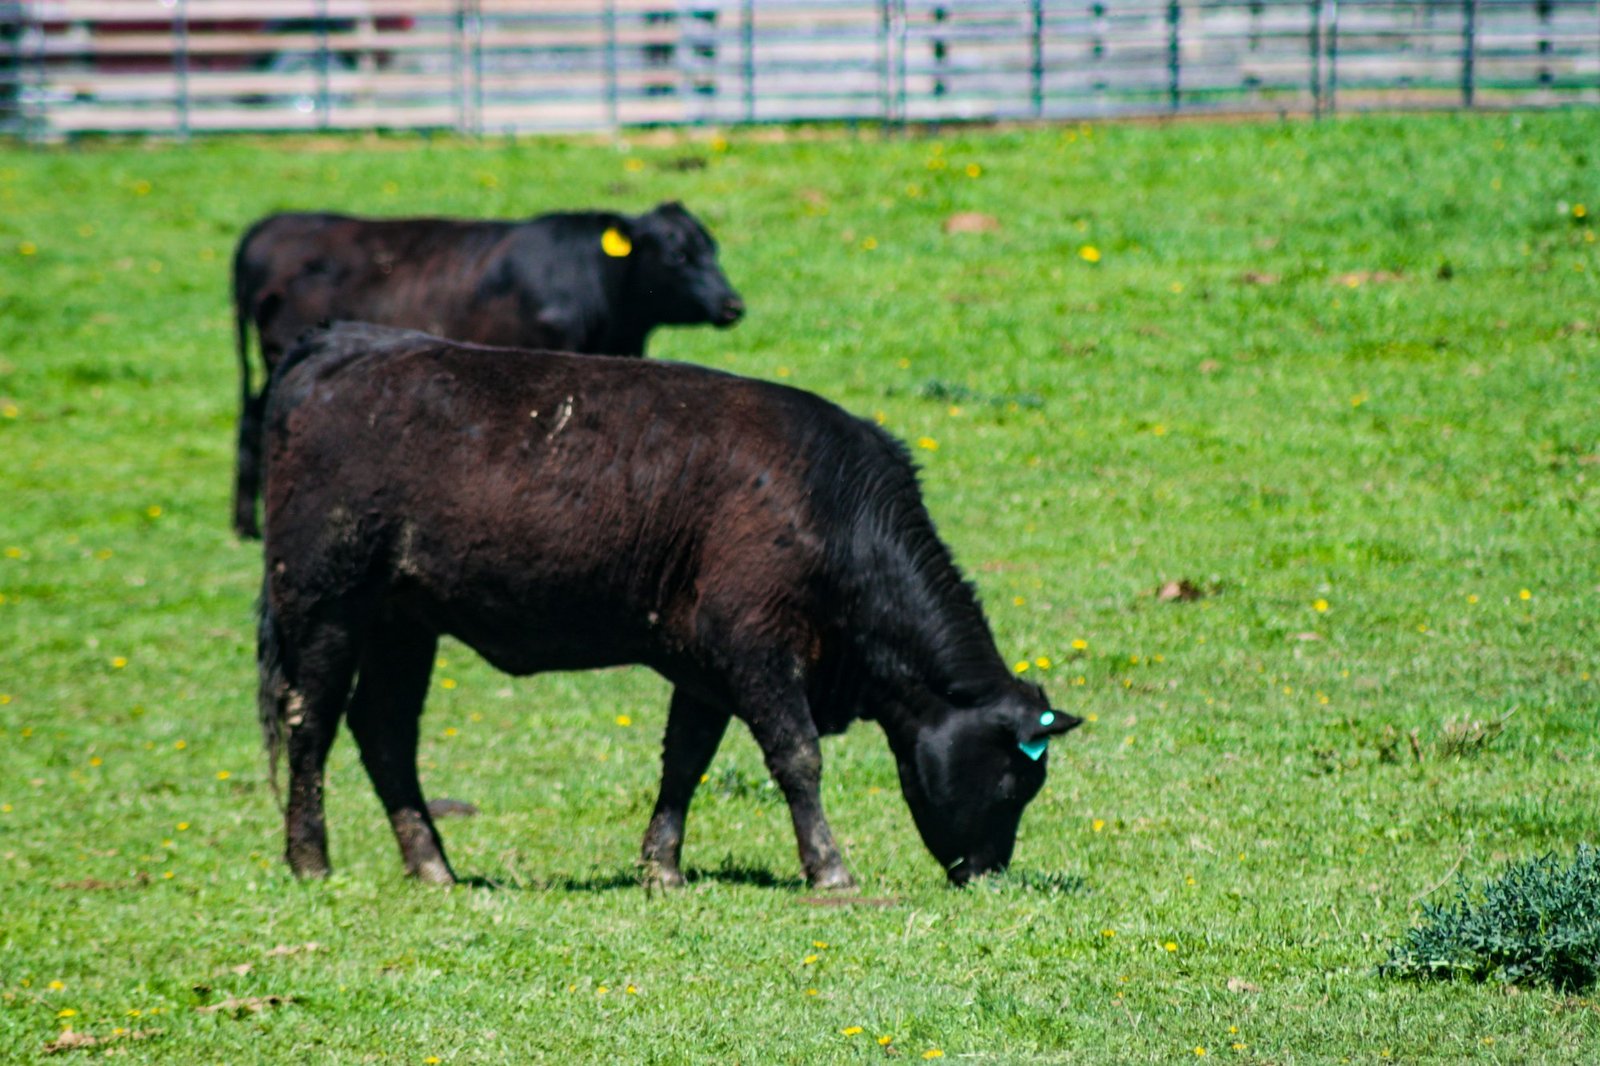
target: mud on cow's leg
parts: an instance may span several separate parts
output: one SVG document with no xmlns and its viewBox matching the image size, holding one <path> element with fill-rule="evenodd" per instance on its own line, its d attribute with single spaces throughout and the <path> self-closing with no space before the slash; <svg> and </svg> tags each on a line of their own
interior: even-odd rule
<svg viewBox="0 0 1600 1066">
<path fill-rule="evenodd" d="M 386 618 L 375 627 L 365 644 L 358 681 L 348 710 L 349 724 L 359 746 L 362 761 L 389 818 L 408 874 L 428 883 L 450 885 L 456 881 L 423 796 L 417 771 L 419 724 L 438 640 L 433 634 Z"/>
<path fill-rule="evenodd" d="M 295 678 L 285 698 L 288 731 L 289 795 L 285 813 L 287 862 L 299 878 L 324 878 L 330 871 L 323 803 L 324 765 L 348 697 L 354 665 L 353 643 L 349 630 L 341 625 L 326 624 L 315 627 L 310 638 L 300 644 Z"/>
<path fill-rule="evenodd" d="M 820 796 L 821 756 L 818 735 L 804 696 L 797 692 L 776 699 L 745 705 L 751 730 L 764 755 L 765 762 L 788 802 L 796 836 L 800 858 L 808 880 L 813 887 L 834 890 L 850 890 L 856 886 L 836 846 L 822 809 Z"/>
<path fill-rule="evenodd" d="M 642 847 L 641 860 L 647 885 L 669 888 L 682 886 L 685 880 L 680 868 L 681 852 L 686 816 L 692 797 L 719 745 L 730 717 L 728 713 L 698 700 L 677 689 L 672 697 L 663 745 L 663 769 L 660 793 Z"/>
</svg>

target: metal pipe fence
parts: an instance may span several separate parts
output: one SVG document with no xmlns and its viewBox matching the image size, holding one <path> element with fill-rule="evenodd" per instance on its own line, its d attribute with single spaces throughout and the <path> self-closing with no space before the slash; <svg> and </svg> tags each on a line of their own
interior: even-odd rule
<svg viewBox="0 0 1600 1066">
<path fill-rule="evenodd" d="M 631 126 L 831 121 L 917 122 L 1083 118 L 1184 113 L 1305 112 L 1320 115 L 1336 109 L 1600 105 L 1600 0 L 674 0 L 0 0 L 0 131 L 41 140 L 94 131 L 173 134 L 233 130 L 447 129 L 471 133 L 612 129 Z"/>
</svg>

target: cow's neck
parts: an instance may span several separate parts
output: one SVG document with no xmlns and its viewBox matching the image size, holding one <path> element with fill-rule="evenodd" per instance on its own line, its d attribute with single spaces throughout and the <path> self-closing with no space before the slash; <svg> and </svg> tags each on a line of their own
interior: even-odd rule
<svg viewBox="0 0 1600 1066">
<path fill-rule="evenodd" d="M 963 693 L 962 703 L 983 703 L 1002 694 L 1008 674 L 973 591 L 930 529 L 926 543 L 896 541 L 888 550 L 874 551 L 871 593 L 857 598 L 854 641 L 865 668 L 862 714 L 882 719 L 887 729 L 896 719 L 922 720 L 951 706 L 951 693 Z"/>
</svg>

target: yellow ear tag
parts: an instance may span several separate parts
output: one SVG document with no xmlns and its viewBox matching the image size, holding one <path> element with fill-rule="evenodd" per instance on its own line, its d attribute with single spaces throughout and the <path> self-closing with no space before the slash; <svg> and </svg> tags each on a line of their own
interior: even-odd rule
<svg viewBox="0 0 1600 1066">
<path fill-rule="evenodd" d="M 626 257 L 630 254 L 632 246 L 630 239 L 613 226 L 605 230 L 601 239 L 601 248 L 607 256 L 618 258 Z"/>
</svg>

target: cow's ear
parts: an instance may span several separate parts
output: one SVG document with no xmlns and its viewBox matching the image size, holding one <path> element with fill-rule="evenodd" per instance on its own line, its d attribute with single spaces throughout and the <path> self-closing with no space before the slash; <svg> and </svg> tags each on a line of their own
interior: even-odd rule
<svg viewBox="0 0 1600 1066">
<path fill-rule="evenodd" d="M 1044 739 L 1064 734 L 1083 724 L 1084 719 L 1063 711 L 1053 710 L 1046 710 L 1041 712 L 1028 714 L 1017 727 L 1018 740 L 1029 741 Z"/>
<path fill-rule="evenodd" d="M 1061 711 L 1046 709 L 1042 711 L 1032 710 L 1023 713 L 1015 723 L 1015 735 L 1018 748 L 1031 759 L 1038 760 L 1046 749 L 1050 738 L 1070 731 L 1083 723 L 1083 718 Z"/>
</svg>

